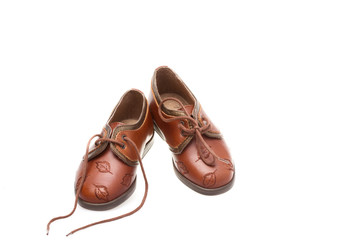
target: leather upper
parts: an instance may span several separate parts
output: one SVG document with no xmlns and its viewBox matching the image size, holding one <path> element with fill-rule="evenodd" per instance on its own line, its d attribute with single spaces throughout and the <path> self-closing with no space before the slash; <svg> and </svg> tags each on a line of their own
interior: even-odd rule
<svg viewBox="0 0 360 240">
<path fill-rule="evenodd" d="M 102 142 L 92 147 L 89 153 L 89 160 L 84 183 L 79 196 L 84 201 L 91 203 L 106 203 L 120 196 L 127 191 L 136 178 L 136 170 L 138 163 L 137 155 L 132 147 L 127 145 L 123 138 L 124 135 L 132 140 L 136 145 L 141 155 L 143 154 L 145 146 L 153 137 L 153 124 L 147 101 L 143 93 L 134 89 L 125 93 L 116 106 L 101 133 L 102 138 L 109 138 L 125 143 L 124 148 L 114 143 Z M 81 164 L 76 175 L 75 188 L 76 190 L 81 181 Z"/>
<path fill-rule="evenodd" d="M 168 144 L 173 154 L 173 159 L 176 169 L 185 177 L 192 182 L 204 188 L 217 188 L 225 185 L 233 179 L 234 173 L 234 166 L 227 146 L 219 130 L 211 121 L 200 104 L 192 93 L 176 73 L 167 67 L 159 67 L 155 72 L 152 79 L 151 88 L 151 92 L 149 98 L 150 110 L 158 132 Z M 180 125 L 187 129 L 193 129 L 192 122 L 197 122 L 197 128 L 203 127 L 208 124 L 209 128 L 199 136 L 205 141 L 204 147 L 196 143 L 196 135 L 183 135 Z M 187 115 L 178 105 L 176 101 L 169 101 L 168 105 L 164 104 L 159 113 L 159 103 L 169 97 L 173 97 L 181 101 L 185 108 Z M 202 158 L 209 156 L 209 149 L 216 157 L 213 167 L 206 163 Z M 165 121 L 161 118 L 170 119 L 185 115 L 191 116 L 191 121 L 179 119 L 172 121 Z"/>
</svg>

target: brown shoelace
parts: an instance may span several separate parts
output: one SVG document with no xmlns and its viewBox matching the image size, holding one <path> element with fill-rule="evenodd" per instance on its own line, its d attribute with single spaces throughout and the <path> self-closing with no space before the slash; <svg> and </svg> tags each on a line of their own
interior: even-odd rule
<svg viewBox="0 0 360 240">
<path fill-rule="evenodd" d="M 204 139 L 202 135 L 209 130 L 210 126 L 211 126 L 210 122 L 206 119 L 202 117 L 204 125 L 203 126 L 191 115 L 186 111 L 185 107 L 181 101 L 176 98 L 172 97 L 168 97 L 163 99 L 159 104 L 158 112 L 161 119 L 165 122 L 172 122 L 177 120 L 181 120 L 178 126 L 183 136 L 195 136 L 196 140 L 196 144 L 201 160 L 206 164 L 210 166 L 215 166 L 215 160 L 220 159 L 214 152 Z M 162 110 L 162 107 L 166 101 L 171 101 L 176 101 L 180 106 L 179 110 L 183 110 L 186 116 L 179 116 L 168 118 L 166 118 Z M 190 128 L 186 128 L 184 125 L 184 120 L 188 121 Z"/>
<path fill-rule="evenodd" d="M 72 210 L 69 214 L 51 219 L 47 225 L 47 236 L 49 233 L 51 223 L 57 220 L 69 217 L 74 213 L 77 207 L 80 192 L 84 183 L 86 173 L 88 164 L 88 160 L 89 148 L 91 142 L 95 137 L 99 137 L 95 143 L 96 145 L 102 142 L 110 142 L 118 145 L 122 147 L 126 145 L 124 144 L 126 143 L 106 138 L 102 138 L 102 135 L 97 134 L 89 139 L 86 149 L 86 152 L 83 160 L 84 162 L 82 169 L 82 179 L 78 188 L 77 188 L 74 206 Z M 140 154 L 137 148 L 135 143 L 129 138 L 125 136 L 123 139 L 127 142 L 131 144 L 135 151 L 138 158 L 143 176 L 145 183 L 145 191 L 141 202 L 139 206 L 133 210 L 125 214 L 115 217 L 92 223 L 76 229 L 67 234 L 66 236 L 73 234 L 78 231 L 92 226 L 100 224 L 117 220 L 131 215 L 135 213 L 142 208 L 145 202 L 147 196 L 148 190 L 148 183 L 142 162 Z"/>
</svg>

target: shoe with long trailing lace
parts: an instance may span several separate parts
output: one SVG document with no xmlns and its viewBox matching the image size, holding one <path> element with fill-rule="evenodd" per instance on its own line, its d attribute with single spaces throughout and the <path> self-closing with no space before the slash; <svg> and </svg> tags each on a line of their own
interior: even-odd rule
<svg viewBox="0 0 360 240">
<path fill-rule="evenodd" d="M 122 97 L 114 109 L 109 119 L 100 133 L 93 136 L 89 141 L 86 148 L 86 152 L 77 172 L 74 186 L 75 192 L 75 203 L 72 211 L 67 215 L 54 218 L 47 224 L 47 230 L 49 233 L 50 224 L 57 220 L 71 216 L 75 211 L 78 203 L 85 208 L 93 210 L 106 210 L 116 207 L 130 197 L 134 191 L 136 186 L 136 173 L 137 167 L 139 164 L 145 181 L 145 192 L 142 201 L 138 207 L 131 212 L 112 218 L 90 224 L 76 229 L 68 234 L 69 235 L 85 228 L 99 224 L 116 220 L 131 215 L 140 209 L 143 205 L 147 196 L 148 184 L 144 169 L 142 162 L 142 158 L 148 151 L 152 145 L 154 132 L 152 117 L 149 111 L 149 106 L 145 96 L 140 90 L 133 89 L 126 92 Z M 90 145 L 94 138 L 97 138 L 91 148 Z"/>
<path fill-rule="evenodd" d="M 173 163 L 176 176 L 186 185 L 197 192 L 208 195 L 213 195 L 222 193 L 227 191 L 233 186 L 235 173 L 234 164 L 227 146 L 219 130 L 205 113 L 203 108 L 193 94 L 177 74 L 168 67 L 164 66 L 156 69 L 151 82 L 151 92 L 149 97 L 150 109 L 154 122 L 156 132 L 167 142 L 173 155 Z M 219 94 L 215 95 L 220 99 Z"/>
</svg>

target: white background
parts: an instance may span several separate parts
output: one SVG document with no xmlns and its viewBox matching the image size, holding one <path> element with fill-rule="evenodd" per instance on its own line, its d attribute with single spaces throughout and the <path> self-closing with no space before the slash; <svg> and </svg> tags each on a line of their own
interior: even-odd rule
<svg viewBox="0 0 360 240">
<path fill-rule="evenodd" d="M 236 182 L 232 190 L 220 196 L 202 196 L 189 189 L 178 180 L 173 172 L 170 152 L 166 144 L 158 137 L 144 162 L 150 185 L 148 199 L 142 210 L 131 217 L 85 230 L 72 235 L 72 239 L 325 239 L 360 239 L 360 9 L 358 1 L 255 1 L 64 1 L 5 1 L 0 1 L 0 133 L 1 158 L 0 183 L 1 239 L 63 239 L 69 231 L 94 221 L 123 214 L 137 206 L 143 194 L 143 181 L 140 174 L 136 192 L 125 204 L 106 212 L 95 212 L 78 208 L 73 217 L 53 223 L 49 237 L 45 236 L 47 220 L 68 213 L 72 208 L 74 197 L 73 188 L 74 176 L 90 136 L 99 133 L 121 95 L 130 88 L 137 88 L 149 94 L 151 76 L 155 68 L 161 65 L 167 65 L 175 70 L 195 94 L 213 121 L 222 130 L 236 164 Z"/>
</svg>

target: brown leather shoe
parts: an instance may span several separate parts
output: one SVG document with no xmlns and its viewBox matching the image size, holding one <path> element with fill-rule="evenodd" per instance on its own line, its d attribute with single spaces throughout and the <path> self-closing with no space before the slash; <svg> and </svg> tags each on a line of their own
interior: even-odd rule
<svg viewBox="0 0 360 240">
<path fill-rule="evenodd" d="M 124 138 L 126 136 L 135 142 L 137 148 L 143 157 L 153 144 L 153 127 L 151 115 L 149 114 L 147 101 L 142 92 L 135 90 L 130 90 L 123 95 L 104 127 L 101 133 L 101 138 L 97 140 L 97 145 L 90 149 L 88 157 L 88 164 L 84 182 L 79 195 L 79 204 L 83 207 L 94 210 L 106 210 L 115 207 L 123 202 L 133 194 L 136 184 L 136 172 L 138 160 L 133 148 L 127 144 Z M 82 179 L 82 163 L 76 175 L 75 191 Z M 118 144 L 108 141 L 101 141 L 105 138 L 115 140 L 124 144 Z"/>
<path fill-rule="evenodd" d="M 150 99 L 150 110 L 153 117 L 156 132 L 167 142 L 173 154 L 173 162 L 176 175 L 182 182 L 192 189 L 202 194 L 213 195 L 225 192 L 231 188 L 234 182 L 234 166 L 229 151 L 223 138 L 220 132 L 210 120 L 193 94 L 183 82 L 176 73 L 166 66 L 156 69 L 152 79 Z"/>
<path fill-rule="evenodd" d="M 123 202 L 133 194 L 136 184 L 136 170 L 139 163 L 145 180 L 145 191 L 143 199 L 141 203 L 135 210 L 117 217 L 93 223 L 77 229 L 68 234 L 68 235 L 85 228 L 98 224 L 106 222 L 113 221 L 132 214 L 139 210 L 143 205 L 147 195 L 148 185 L 142 162 L 142 158 L 152 146 L 154 132 L 153 123 L 149 109 L 148 103 L 143 93 L 137 90 L 133 89 L 124 94 L 116 106 L 100 134 L 95 135 L 89 140 L 84 158 L 80 165 L 76 175 L 75 188 L 76 195 L 75 204 L 72 212 L 67 215 L 52 219 L 48 224 L 48 230 L 53 221 L 71 216 L 74 212 L 78 203 L 83 207 L 94 210 L 106 210 L 115 207 Z M 89 148 L 91 141 L 94 137 L 99 137 L 95 142 L 94 146 Z"/>
</svg>

